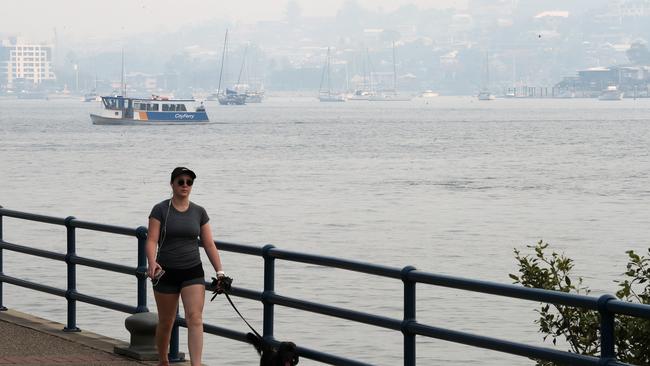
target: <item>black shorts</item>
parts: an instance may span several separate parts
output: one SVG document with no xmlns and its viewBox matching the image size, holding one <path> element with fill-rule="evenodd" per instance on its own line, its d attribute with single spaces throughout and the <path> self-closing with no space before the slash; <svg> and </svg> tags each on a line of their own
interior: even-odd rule
<svg viewBox="0 0 650 366">
<path fill-rule="evenodd" d="M 158 283 L 153 286 L 154 291 L 170 294 L 176 294 L 180 293 L 182 288 L 188 286 L 198 284 L 204 285 L 205 281 L 205 277 L 202 265 L 201 263 L 193 267 L 185 269 L 163 268 L 165 272 L 158 282 Z"/>
</svg>

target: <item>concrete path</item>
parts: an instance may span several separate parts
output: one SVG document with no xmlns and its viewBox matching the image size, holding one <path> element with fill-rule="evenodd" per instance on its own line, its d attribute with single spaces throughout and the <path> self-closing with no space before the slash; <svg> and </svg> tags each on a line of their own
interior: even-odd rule
<svg viewBox="0 0 650 366">
<path fill-rule="evenodd" d="M 64 325 L 10 309 L 6 311 L 0 311 L 0 365 L 42 365 L 60 366 L 65 365 L 112 366 L 157 365 L 157 362 L 138 361 L 113 353 L 114 346 L 129 346 L 124 342 L 86 331 L 66 333 L 62 331 Z M 173 365 L 189 365 L 189 363 L 176 363 Z"/>
</svg>

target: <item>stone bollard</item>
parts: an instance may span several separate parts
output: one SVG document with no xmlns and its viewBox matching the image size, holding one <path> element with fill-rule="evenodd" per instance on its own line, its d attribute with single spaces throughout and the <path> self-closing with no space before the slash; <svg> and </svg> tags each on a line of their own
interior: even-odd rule
<svg viewBox="0 0 650 366">
<path fill-rule="evenodd" d="M 122 347 L 116 346 L 113 352 L 139 360 L 151 361 L 152 360 L 158 360 L 158 355 L 155 343 L 155 335 L 158 319 L 157 313 L 143 312 L 134 314 L 126 318 L 125 322 L 125 326 L 130 333 L 130 343 L 129 347 Z"/>
</svg>

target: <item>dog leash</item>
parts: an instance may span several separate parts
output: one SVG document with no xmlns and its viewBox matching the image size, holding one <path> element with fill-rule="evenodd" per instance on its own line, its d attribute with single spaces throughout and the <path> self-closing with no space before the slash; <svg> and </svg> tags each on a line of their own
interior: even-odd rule
<svg viewBox="0 0 650 366">
<path fill-rule="evenodd" d="M 230 297 L 228 293 L 224 292 L 225 295 L 229 303 L 239 316 L 247 325 L 254 333 L 259 339 L 263 339 L 263 338 L 249 323 L 243 316 L 234 304 Z"/>
<path fill-rule="evenodd" d="M 263 340 L 263 338 L 250 324 L 243 316 L 237 308 L 227 292 L 231 290 L 232 278 L 226 276 L 219 279 L 213 277 L 213 281 L 211 285 L 214 289 L 213 295 L 210 301 L 214 300 L 218 294 L 223 293 L 232 307 L 239 316 L 260 340 Z"/>
<path fill-rule="evenodd" d="M 225 276 L 218 279 L 213 277 L 213 283 L 212 283 L 214 290 L 213 295 L 210 301 L 214 300 L 218 294 L 223 293 L 226 297 L 231 306 L 239 316 L 251 330 L 254 333 L 247 333 L 247 338 L 261 356 L 263 361 L 265 357 L 265 352 L 262 345 L 265 341 L 263 337 L 254 329 L 237 308 L 228 293 L 231 290 L 232 278 Z M 281 361 L 284 366 L 289 366 L 298 364 L 298 356 L 295 352 L 295 344 L 288 342 L 287 344 L 294 348 L 293 349 L 290 360 L 283 357 Z M 249 337 L 256 337 L 257 342 L 251 340 Z"/>
</svg>

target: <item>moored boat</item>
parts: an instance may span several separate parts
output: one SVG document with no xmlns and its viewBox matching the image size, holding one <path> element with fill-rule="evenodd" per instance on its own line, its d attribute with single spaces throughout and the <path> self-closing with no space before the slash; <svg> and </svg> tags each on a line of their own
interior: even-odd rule
<svg viewBox="0 0 650 366">
<path fill-rule="evenodd" d="M 439 95 L 439 93 L 435 92 L 432 90 L 424 90 L 420 95 L 421 98 L 431 98 L 438 97 Z"/>
<path fill-rule="evenodd" d="M 321 93 L 319 96 L 319 101 L 322 102 L 344 102 L 347 100 L 346 99 L 345 95 L 338 93 L 340 94 L 325 93 Z"/>
<path fill-rule="evenodd" d="M 242 93 L 238 93 L 236 90 L 226 89 L 225 93 L 217 93 L 217 99 L 221 105 L 242 105 L 246 104 L 247 99 L 247 95 Z"/>
<path fill-rule="evenodd" d="M 394 92 L 388 92 L 386 93 L 381 93 L 375 94 L 369 97 L 368 101 L 410 101 L 414 98 L 410 95 L 406 94 L 401 94 Z"/>
<path fill-rule="evenodd" d="M 608 86 L 605 90 L 603 90 L 599 96 L 599 100 L 608 101 L 615 101 L 622 100 L 623 96 L 623 92 L 621 92 L 616 86 L 610 85 L 612 86 Z"/>
<path fill-rule="evenodd" d="M 368 101 L 374 94 L 372 92 L 360 89 L 358 89 L 351 93 L 346 96 L 347 101 L 348 100 L 355 101 Z"/>
<path fill-rule="evenodd" d="M 120 96 L 105 96 L 101 98 L 103 106 L 103 111 L 99 114 L 89 114 L 93 124 L 98 125 L 153 125 L 176 124 L 202 124 L 209 123 L 209 119 L 202 102 L 196 106 L 196 101 L 192 99 L 172 99 L 154 96 L 150 98 L 128 98 Z"/>
<path fill-rule="evenodd" d="M 246 91 L 245 95 L 247 95 L 245 99 L 246 103 L 261 103 L 264 97 L 264 91 Z"/>
<path fill-rule="evenodd" d="M 320 102 L 346 102 L 346 97 L 343 93 L 333 92 L 331 86 L 330 52 L 330 48 L 328 46 L 327 51 L 326 63 L 321 76 L 321 80 L 319 88 L 319 93 L 318 97 Z M 323 88 L 326 84 L 327 88 Z"/>
<path fill-rule="evenodd" d="M 85 94 L 84 95 L 81 99 L 82 102 L 86 102 L 101 101 L 101 98 L 94 90 L 90 92 Z"/>
<path fill-rule="evenodd" d="M 488 90 L 486 89 L 484 89 L 480 91 L 477 96 L 478 100 L 483 101 L 494 100 L 495 98 L 493 94 Z"/>
</svg>

